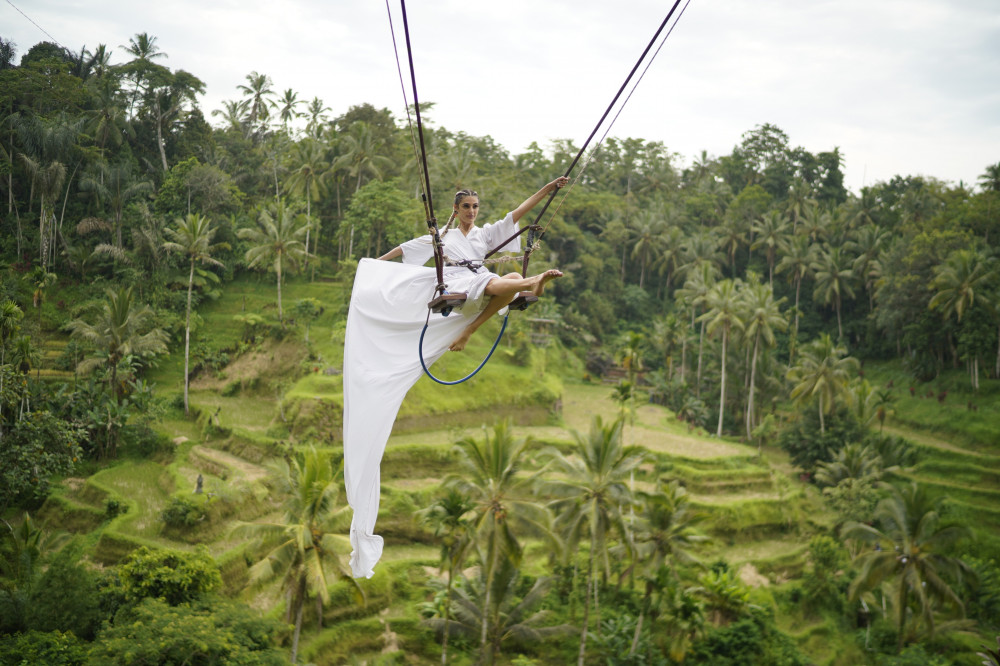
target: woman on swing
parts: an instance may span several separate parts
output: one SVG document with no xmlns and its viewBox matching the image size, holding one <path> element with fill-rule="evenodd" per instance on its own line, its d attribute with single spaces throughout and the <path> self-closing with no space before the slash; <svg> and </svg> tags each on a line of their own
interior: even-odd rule
<svg viewBox="0 0 1000 666">
<path fill-rule="evenodd" d="M 450 351 L 463 351 L 471 336 L 485 321 L 511 303 L 519 292 L 529 291 L 540 297 L 548 281 L 562 276 L 562 272 L 553 268 L 528 279 L 515 272 L 500 276 L 481 266 L 485 256 L 518 231 L 518 221 L 554 190 L 565 186 L 570 180 L 562 176 L 544 186 L 498 222 L 485 224 L 481 228 L 474 225 L 479 212 L 479 196 L 474 190 L 462 190 L 455 194 L 452 217 L 458 219 L 457 233 L 448 233 L 447 227 L 442 234 L 442 241 L 449 263 L 444 269 L 444 277 L 450 292 L 467 292 L 465 307 L 482 308 L 478 315 L 449 346 Z M 401 257 L 404 263 L 424 265 L 433 255 L 433 246 L 429 234 L 401 244 L 378 259 L 389 260 Z M 505 251 L 518 251 L 520 247 L 520 236 L 501 247 Z M 485 295 L 491 298 L 484 308 L 481 302 Z"/>
</svg>

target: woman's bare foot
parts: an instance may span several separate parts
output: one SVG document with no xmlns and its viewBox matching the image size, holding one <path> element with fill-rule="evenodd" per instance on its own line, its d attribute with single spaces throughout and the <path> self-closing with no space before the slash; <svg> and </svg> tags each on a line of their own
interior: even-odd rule
<svg viewBox="0 0 1000 666">
<path fill-rule="evenodd" d="M 449 351 L 463 351 L 471 336 L 471 332 L 467 329 L 465 329 L 460 336 L 453 341 L 449 347 Z"/>
<path fill-rule="evenodd" d="M 535 276 L 538 280 L 531 290 L 536 296 L 541 296 L 544 290 L 546 283 L 551 280 L 563 276 L 562 272 L 556 269 L 550 269 L 539 275 Z"/>
</svg>

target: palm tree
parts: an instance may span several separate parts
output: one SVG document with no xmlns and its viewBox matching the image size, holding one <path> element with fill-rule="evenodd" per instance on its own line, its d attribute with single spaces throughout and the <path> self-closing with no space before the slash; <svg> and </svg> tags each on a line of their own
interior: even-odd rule
<svg viewBox="0 0 1000 666">
<path fill-rule="evenodd" d="M 681 369 L 681 380 L 686 382 L 685 363 L 683 347 L 686 342 L 687 334 L 684 321 L 673 313 L 669 313 L 664 317 L 659 318 L 654 321 L 651 337 L 656 348 L 662 351 L 664 364 L 667 371 L 666 378 L 668 382 L 672 380 L 674 375 L 675 355 L 679 342 L 682 348 Z"/>
<path fill-rule="evenodd" d="M 53 210 L 55 205 L 56 198 L 61 191 L 62 185 L 66 178 L 66 166 L 61 162 L 54 160 L 45 163 L 41 160 L 36 160 L 22 153 L 21 158 L 31 179 L 31 186 L 33 191 L 38 190 L 40 201 L 39 232 L 39 260 L 43 269 L 47 267 L 47 263 L 49 252 L 49 238 L 54 227 L 55 217 Z"/>
<path fill-rule="evenodd" d="M 36 309 L 38 313 L 39 326 L 41 326 L 41 307 L 46 291 L 57 279 L 57 275 L 51 272 L 47 272 L 43 266 L 35 266 L 30 275 L 29 279 L 32 290 L 32 297 L 33 305 Z"/>
<path fill-rule="evenodd" d="M 750 590 L 740 579 L 737 573 L 726 566 L 726 568 L 713 568 L 698 578 L 701 585 L 700 593 L 705 597 L 706 606 L 711 613 L 713 624 L 720 625 L 727 623 L 738 617 L 750 604 Z"/>
<path fill-rule="evenodd" d="M 242 100 L 223 100 L 221 109 L 215 109 L 210 113 L 214 116 L 218 116 L 222 117 L 227 128 L 233 130 L 238 130 L 242 133 L 245 133 L 245 119 L 249 105 L 249 100 L 246 99 Z"/>
<path fill-rule="evenodd" d="M 857 371 L 859 364 L 855 358 L 848 356 L 846 347 L 834 344 L 829 334 L 823 333 L 820 337 L 802 348 L 797 364 L 788 370 L 787 378 L 794 384 L 789 397 L 800 403 L 816 397 L 818 405 L 821 433 L 825 433 L 824 415 L 832 411 L 837 399 L 845 390 L 851 378 Z"/>
<path fill-rule="evenodd" d="M 322 126 L 327 120 L 326 113 L 332 110 L 328 107 L 326 107 L 320 98 L 315 97 L 309 103 L 305 114 L 309 119 L 307 125 L 307 135 L 314 138 L 318 138 L 321 133 Z"/>
<path fill-rule="evenodd" d="M 961 323 L 963 314 L 978 304 L 988 311 L 995 307 L 994 296 L 999 274 L 996 258 L 974 249 L 963 249 L 952 252 L 944 263 L 935 267 L 935 274 L 930 287 L 936 291 L 929 303 L 929 309 L 941 309 L 943 317 L 947 319 L 954 313 L 958 322 Z M 970 361 L 970 375 L 973 388 L 978 389 L 979 352 L 975 352 Z"/>
<path fill-rule="evenodd" d="M 836 310 L 838 326 L 838 338 L 843 339 L 841 313 L 843 296 L 854 297 L 852 285 L 853 272 L 850 266 L 852 262 L 841 246 L 833 246 L 821 251 L 818 258 L 813 266 L 815 273 L 816 284 L 814 290 L 814 298 L 822 299 L 825 304 L 833 304 Z"/>
<path fill-rule="evenodd" d="M 640 261 L 640 269 L 639 288 L 643 287 L 647 266 L 656 260 L 659 254 L 660 237 L 666 230 L 666 225 L 663 219 L 649 210 L 642 210 L 636 217 L 631 255 L 632 259 Z"/>
<path fill-rule="evenodd" d="M 290 88 L 284 91 L 284 93 L 277 103 L 279 110 L 279 116 L 286 129 L 290 121 L 291 121 L 304 115 L 295 108 L 305 103 L 304 100 L 298 100 L 298 94 Z"/>
<path fill-rule="evenodd" d="M 1000 192 L 1000 162 L 986 166 L 983 174 L 978 177 L 980 187 L 985 191 Z"/>
<path fill-rule="evenodd" d="M 894 413 L 892 406 L 895 401 L 895 397 L 889 389 L 881 389 L 875 392 L 872 406 L 876 417 L 879 421 L 880 425 L 880 434 L 882 433 L 885 421 L 888 416 L 892 416 Z"/>
<path fill-rule="evenodd" d="M 818 485 L 832 487 L 847 479 L 852 479 L 860 481 L 877 482 L 887 470 L 883 468 L 883 463 L 878 453 L 867 446 L 857 442 L 849 442 L 840 449 L 831 461 L 822 462 L 817 465 L 815 476 L 815 480 Z"/>
<path fill-rule="evenodd" d="M 13 300 L 7 299 L 0 303 L 0 369 L 7 363 L 7 350 L 8 342 L 19 329 L 20 322 L 23 317 L 23 312 Z M 0 397 L 0 439 L 2 439 L 4 421 L 2 417 L 2 411 L 4 400 Z M 0 396 L 3 396 L 3 383 L 4 373 L 0 370 Z"/>
<path fill-rule="evenodd" d="M 665 275 L 665 296 L 668 296 L 675 273 L 678 272 L 686 239 L 682 229 L 678 226 L 668 226 L 659 239 L 659 251 L 654 263 L 654 267 L 660 275 Z"/>
<path fill-rule="evenodd" d="M 764 248 L 769 271 L 769 284 L 773 286 L 773 277 L 778 251 L 785 246 L 789 227 L 789 220 L 780 211 L 771 211 L 754 222 L 752 228 L 756 237 L 751 246 L 752 249 Z"/>
<path fill-rule="evenodd" d="M 699 520 L 693 513 L 686 488 L 676 478 L 665 485 L 659 480 L 653 493 L 639 493 L 641 519 L 636 530 L 634 559 L 646 571 L 644 596 L 629 656 L 634 655 L 642 628 L 644 614 L 650 607 L 650 600 L 658 584 L 657 575 L 661 568 L 669 566 L 676 576 L 676 563 L 694 564 L 698 561 L 691 552 L 698 545 L 707 541 L 708 537 L 697 533 L 695 526 Z"/>
<path fill-rule="evenodd" d="M 111 58 L 112 51 L 108 50 L 106 44 L 99 44 L 96 49 L 92 52 L 85 49 L 84 53 L 87 59 L 86 69 L 92 73 L 94 77 L 101 79 L 112 69 Z"/>
<path fill-rule="evenodd" d="M 729 259 L 730 275 L 735 277 L 735 257 L 739 248 L 744 245 L 749 245 L 748 228 L 745 220 L 732 214 L 732 216 L 727 216 L 723 224 L 715 228 L 719 248 L 724 250 Z"/>
<path fill-rule="evenodd" d="M 799 309 L 801 283 L 804 278 L 811 274 L 816 258 L 816 248 L 806 236 L 794 236 L 786 247 L 784 255 L 777 265 L 776 269 L 778 273 L 786 271 L 790 273 L 789 277 L 795 286 L 795 293 L 793 339 L 797 337 L 800 308 Z"/>
<path fill-rule="evenodd" d="M 755 403 L 757 361 L 762 341 L 769 348 L 776 344 L 775 331 L 784 331 L 787 327 L 787 320 L 781 312 L 780 307 L 785 298 L 775 301 L 771 285 L 765 285 L 754 279 L 742 292 L 744 310 L 742 317 L 744 324 L 744 338 L 752 344 L 749 391 L 746 419 L 746 433 L 749 440 L 755 424 Z"/>
<path fill-rule="evenodd" d="M 16 45 L 12 41 L 0 38 L 0 71 L 15 68 Z"/>
<path fill-rule="evenodd" d="M 93 172 L 83 177 L 80 183 L 81 189 L 94 193 L 99 203 L 103 205 L 110 218 L 107 223 L 112 229 L 114 246 L 98 247 L 95 251 L 112 254 L 118 258 L 123 257 L 123 221 L 125 210 L 129 202 L 153 191 L 153 185 L 148 181 L 138 179 L 129 163 L 124 162 L 114 165 L 104 163 L 98 163 Z M 85 218 L 80 224 L 85 226 L 90 220 Z"/>
<path fill-rule="evenodd" d="M 853 238 L 847 245 L 856 256 L 853 262 L 853 270 L 860 279 L 869 298 L 869 310 L 873 312 L 874 289 L 875 283 L 881 271 L 879 260 L 880 255 L 890 240 L 890 234 L 876 225 L 871 224 L 858 228 Z"/>
<path fill-rule="evenodd" d="M 116 290 L 106 289 L 106 301 L 102 303 L 93 324 L 81 318 L 71 321 L 67 326 L 73 337 L 77 337 L 93 345 L 103 356 L 104 363 L 109 371 L 109 387 L 119 403 L 121 402 L 121 391 L 117 381 L 118 364 L 127 356 L 148 357 L 167 352 L 167 342 L 169 338 L 166 332 L 153 326 L 155 313 L 148 305 L 140 306 L 135 302 L 133 287 L 123 287 Z M 81 370 L 91 367 L 101 359 L 92 359 L 81 364 Z"/>
<path fill-rule="evenodd" d="M 285 190 L 294 196 L 300 197 L 306 201 L 306 218 L 308 226 L 305 241 L 305 245 L 308 250 L 312 225 L 311 210 L 311 203 L 318 200 L 325 191 L 325 176 L 330 166 L 326 159 L 326 149 L 321 142 L 308 138 L 292 146 L 289 157 L 291 172 L 285 182 Z M 319 225 L 316 226 L 317 231 L 313 247 L 313 255 L 318 252 Z M 308 257 L 305 262 L 308 267 Z"/>
<path fill-rule="evenodd" d="M 342 560 L 341 554 L 350 547 L 347 538 L 337 533 L 336 519 L 348 506 L 337 506 L 339 483 L 328 456 L 312 448 L 282 462 L 277 470 L 276 480 L 285 498 L 283 508 L 284 514 L 282 522 L 241 524 L 237 529 L 258 538 L 269 547 L 267 554 L 250 569 L 251 582 L 260 583 L 280 577 L 288 597 L 287 618 L 295 617 L 291 661 L 296 663 L 304 604 L 308 598 L 317 597 L 318 621 L 322 621 L 322 605 L 330 602 L 329 585 L 338 578 L 352 583 L 360 596 L 361 590 Z"/>
<path fill-rule="evenodd" d="M 596 595 L 594 588 L 594 564 L 597 557 L 601 557 L 606 578 L 610 571 L 607 543 L 609 536 L 616 533 L 627 539 L 630 533 L 622 509 L 631 506 L 634 500 L 629 485 L 630 477 L 644 460 L 644 454 L 636 448 L 624 446 L 622 434 L 623 422 L 620 418 L 606 426 L 599 416 L 595 416 L 587 436 L 574 431 L 575 449 L 573 458 L 554 450 L 548 452 L 561 478 L 548 486 L 555 497 L 552 507 L 571 544 L 575 544 L 582 535 L 587 534 L 590 538 L 584 613 L 578 662 L 580 666 L 584 663 L 587 638 L 591 597 Z"/>
<path fill-rule="evenodd" d="M 972 534 L 965 525 L 940 526 L 940 509 L 943 498 L 931 499 L 922 487 L 913 482 L 908 488 L 898 489 L 889 485 L 889 495 L 878 503 L 875 515 L 876 526 L 853 522 L 845 524 L 841 531 L 843 538 L 862 540 L 879 546 L 860 555 L 856 563 L 860 571 L 848 590 L 852 600 L 888 581 L 893 586 L 898 630 L 897 653 L 908 639 L 905 629 L 910 601 L 916 600 L 920 617 L 930 638 L 935 634 L 934 610 L 936 601 L 950 604 L 963 612 L 964 604 L 951 585 L 961 580 L 962 575 L 970 572 L 970 568 L 960 559 L 946 554 L 954 542 Z M 912 626 L 910 635 L 915 635 L 918 627 Z"/>
<path fill-rule="evenodd" d="M 450 633 L 450 612 L 452 604 L 452 593 L 455 574 L 461 567 L 471 546 L 475 544 L 473 526 L 469 516 L 474 507 L 470 499 L 452 487 L 431 506 L 418 512 L 421 519 L 432 527 L 441 544 L 441 570 L 447 572 L 446 593 L 444 605 L 442 649 L 441 665 L 447 664 L 448 641 Z"/>
<path fill-rule="evenodd" d="M 710 262 L 700 262 L 696 271 L 690 272 L 683 288 L 676 291 L 676 296 L 686 302 L 691 309 L 691 327 L 695 325 L 697 312 L 703 310 L 707 295 L 714 285 L 718 274 L 717 266 Z M 700 389 L 702 369 L 703 347 L 705 328 L 705 321 L 700 319 L 702 323 L 699 334 L 698 358 L 696 374 L 695 393 L 700 396 Z M 682 351 L 682 355 L 686 352 Z"/>
<path fill-rule="evenodd" d="M 822 210 L 816 207 L 811 207 L 806 210 L 799 232 L 809 237 L 812 242 L 818 242 L 826 238 L 833 223 L 833 218 L 830 212 Z"/>
<path fill-rule="evenodd" d="M 480 639 L 480 648 L 486 654 L 491 610 L 494 606 L 491 598 L 496 572 L 503 562 L 510 560 L 515 568 L 520 565 L 522 549 L 518 536 L 531 532 L 550 535 L 548 511 L 535 500 L 531 480 L 521 475 L 528 439 L 514 437 L 509 422 L 503 421 L 494 425 L 492 433 L 484 431 L 483 440 L 469 437 L 459 441 L 457 448 L 460 471 L 445 478 L 445 486 L 469 497 L 474 507 L 474 526 L 478 542 L 486 545 L 482 549 L 483 578 L 485 591 Z"/>
<path fill-rule="evenodd" d="M 930 286 L 937 291 L 929 302 L 929 309 L 940 309 L 944 317 L 948 318 L 954 313 L 958 322 L 961 322 L 964 312 L 978 303 L 988 305 L 990 298 L 988 290 L 998 275 L 995 259 L 979 251 L 971 249 L 960 249 L 951 253 L 945 262 L 935 267 L 933 279 Z"/>
<path fill-rule="evenodd" d="M 286 268 L 295 269 L 299 262 L 309 255 L 303 240 L 308 231 L 308 224 L 280 199 L 261 211 L 258 217 L 258 229 L 246 228 L 238 230 L 238 236 L 251 242 L 252 246 L 246 253 L 245 257 L 251 269 L 262 266 L 274 269 L 277 277 L 277 297 L 279 321 L 283 322 L 281 287 L 283 272 Z"/>
<path fill-rule="evenodd" d="M 95 87 L 94 106 L 93 110 L 87 112 L 88 120 L 88 130 L 94 138 L 102 158 L 109 144 L 113 149 L 121 144 L 124 136 L 134 136 L 134 130 L 128 120 L 126 111 L 119 103 L 118 91 L 113 79 L 109 77 L 99 81 Z"/>
<path fill-rule="evenodd" d="M 724 255 L 719 251 L 717 239 L 709 231 L 703 231 L 687 237 L 682 249 L 683 263 L 679 270 L 688 278 L 694 273 L 704 271 L 703 266 L 707 266 L 710 275 L 714 277 L 721 275 L 721 267 L 725 261 Z"/>
<path fill-rule="evenodd" d="M 191 212 L 183 218 L 176 218 L 175 228 L 167 228 L 164 233 L 173 240 L 163 243 L 163 248 L 169 252 L 175 252 L 185 255 L 189 261 L 189 275 L 186 308 L 185 331 L 184 394 L 184 405 L 185 415 L 189 415 L 189 369 L 191 309 L 196 263 L 222 267 L 222 263 L 211 256 L 213 252 L 229 248 L 228 243 L 213 244 L 212 241 L 217 230 L 206 217 Z"/>
<path fill-rule="evenodd" d="M 786 212 L 792 223 L 792 233 L 796 233 L 799 221 L 808 215 L 810 210 L 815 208 L 818 204 L 816 200 L 812 197 L 812 189 L 808 182 L 801 178 L 797 178 L 793 183 L 789 191 L 789 195 L 786 204 Z"/>
<path fill-rule="evenodd" d="M 147 73 L 154 64 L 152 60 L 168 57 L 165 53 L 158 50 L 156 37 L 143 32 L 137 34 L 129 40 L 129 44 L 121 46 L 127 53 L 133 56 L 133 60 L 126 64 L 126 70 L 134 82 L 133 94 L 130 101 L 128 114 L 130 118 L 134 118 L 133 111 L 136 98 L 143 89 L 143 82 Z"/>
<path fill-rule="evenodd" d="M 271 87 L 272 82 L 269 76 L 253 71 L 245 77 L 249 85 L 238 85 L 237 89 L 243 92 L 244 98 L 248 103 L 249 112 L 247 122 L 249 132 L 255 130 L 259 120 L 263 126 L 269 118 L 269 110 L 273 103 L 271 99 L 275 94 Z"/>
<path fill-rule="evenodd" d="M 742 330 L 745 324 L 739 315 L 739 305 L 738 290 L 742 285 L 742 281 L 727 279 L 715 284 L 705 297 L 705 303 L 708 311 L 698 319 L 707 322 L 706 330 L 711 336 L 717 330 L 721 331 L 721 343 L 720 370 L 721 374 L 719 415 L 716 435 L 721 438 L 725 405 L 727 352 L 730 332 L 734 328 Z"/>
<path fill-rule="evenodd" d="M 520 581 L 519 570 L 508 560 L 503 560 L 498 568 L 489 587 L 483 575 L 458 587 L 458 597 L 455 604 L 455 619 L 446 621 L 433 617 L 428 623 L 434 627 L 440 627 L 445 635 L 454 630 L 473 639 L 481 626 L 488 628 L 485 644 L 481 646 L 479 663 L 492 664 L 501 651 L 504 644 L 513 640 L 525 645 L 537 645 L 552 637 L 566 634 L 572 630 L 568 625 L 543 625 L 554 613 L 550 610 L 534 610 L 542 603 L 552 584 L 552 579 L 547 577 L 537 578 L 532 587 L 521 599 L 517 599 L 517 588 Z"/>
<path fill-rule="evenodd" d="M 355 193 L 360 189 L 364 177 L 379 178 L 392 163 L 391 159 L 382 152 L 384 142 L 378 138 L 369 124 L 363 121 L 355 121 L 350 125 L 345 133 L 341 135 L 339 145 L 341 153 L 333 165 L 336 169 L 343 169 L 347 174 L 355 179 Z M 354 229 L 351 225 L 348 256 L 353 256 L 353 235 Z"/>
</svg>

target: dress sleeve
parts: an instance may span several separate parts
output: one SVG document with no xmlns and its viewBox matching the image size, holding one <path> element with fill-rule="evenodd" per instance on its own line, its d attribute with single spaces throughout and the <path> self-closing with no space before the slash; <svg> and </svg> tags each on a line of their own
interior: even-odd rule
<svg viewBox="0 0 1000 666">
<path fill-rule="evenodd" d="M 402 258 L 403 263 L 410 264 L 423 265 L 432 258 L 434 253 L 432 241 L 430 235 L 425 235 L 405 242 L 400 245 L 403 253 Z"/>
<path fill-rule="evenodd" d="M 512 212 L 508 212 L 504 219 L 493 223 L 488 223 L 483 225 L 482 230 L 488 249 L 492 250 L 509 238 L 519 230 L 519 226 L 513 219 Z M 520 236 L 503 246 L 499 251 L 506 251 L 515 252 L 520 251 L 521 247 Z"/>
</svg>

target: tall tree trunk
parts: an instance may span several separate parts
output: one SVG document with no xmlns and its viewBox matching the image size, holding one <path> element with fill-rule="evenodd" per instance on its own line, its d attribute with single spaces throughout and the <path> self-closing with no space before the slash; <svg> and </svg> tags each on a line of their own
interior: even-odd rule
<svg viewBox="0 0 1000 666">
<path fill-rule="evenodd" d="M 755 403 L 755 376 L 759 339 L 759 331 L 755 338 L 751 363 L 750 381 L 747 414 L 746 422 L 747 426 L 747 437 L 749 441 L 751 434 L 754 423 Z"/>
<path fill-rule="evenodd" d="M 450 617 L 450 605 L 452 593 L 452 587 L 454 571 L 454 567 L 450 567 L 448 573 L 448 580 L 446 586 L 446 596 L 444 618 L 444 631 L 442 641 L 442 653 L 441 662 L 442 666 L 446 666 L 447 662 L 447 654 L 450 631 L 449 623 Z"/>
<path fill-rule="evenodd" d="M 585 602 L 580 643 L 580 649 L 578 655 L 578 666 L 584 666 L 585 653 L 588 629 L 590 602 L 591 592 L 593 585 L 594 551 L 594 544 L 592 542 L 588 560 L 588 567 Z"/>
<path fill-rule="evenodd" d="M 721 368 L 721 376 L 720 399 L 719 414 L 717 430 L 717 437 L 721 437 L 722 433 L 723 419 L 725 403 L 726 366 L 726 364 L 728 328 L 724 327 L 722 341 L 722 355 L 720 360 Z"/>
<path fill-rule="evenodd" d="M 821 434 L 825 434 L 824 411 L 822 392 L 818 396 L 819 413 L 819 417 L 821 429 Z"/>
<path fill-rule="evenodd" d="M 189 414 L 189 362 L 190 340 L 190 320 L 193 288 L 194 260 L 192 257 L 189 278 L 189 284 L 187 298 L 185 336 L 184 378 L 184 410 L 186 418 Z"/>
<path fill-rule="evenodd" d="M 160 107 L 160 99 L 159 95 L 155 95 L 156 130 L 157 144 L 161 160 L 163 171 L 166 173 L 169 169 L 166 157 L 162 129 L 163 120 L 165 116 Z"/>
<path fill-rule="evenodd" d="M 301 630 L 304 601 L 304 599 L 299 597 L 296 612 L 296 616 L 294 628 L 291 659 L 291 663 L 295 664 L 297 660 L 298 647 Z"/>
<path fill-rule="evenodd" d="M 841 314 L 840 299 L 839 294 L 835 299 L 835 307 L 837 316 L 838 328 L 838 339 L 841 340 L 843 339 L 842 327 Z"/>
<path fill-rule="evenodd" d="M 901 653 L 904 642 L 904 631 L 906 614 L 907 588 L 906 579 L 903 575 L 900 580 L 899 604 L 897 610 L 899 614 L 898 627 L 897 654 Z"/>
<path fill-rule="evenodd" d="M 307 223 L 305 243 L 306 254 L 304 258 L 305 265 L 308 269 L 309 263 L 309 253 L 308 255 L 311 227 L 311 206 L 309 186 L 309 181 L 307 178 L 306 187 L 307 219 Z"/>
<path fill-rule="evenodd" d="M 1000 378 L 1000 325 L 998 325 L 998 334 L 997 355 L 995 365 L 994 378 Z"/>
<path fill-rule="evenodd" d="M 283 324 L 282 298 L 281 297 L 281 285 L 282 279 L 281 254 L 279 250 L 276 262 L 277 286 L 278 307 L 279 313 L 279 322 Z"/>
<path fill-rule="evenodd" d="M 494 541 L 488 569 L 485 578 L 485 589 L 483 615 L 481 631 L 480 651 L 483 656 L 488 656 L 488 663 L 492 663 L 492 651 L 487 652 L 487 642 L 491 603 L 492 603 L 492 585 L 494 573 L 497 565 L 499 547 L 496 543 L 497 536 L 495 532 L 492 537 Z"/>
<path fill-rule="evenodd" d="M 703 344 L 705 328 L 705 322 L 702 321 L 699 337 L 699 343 L 698 358 L 695 393 L 700 398 L 700 390 L 702 371 Z"/>
</svg>

